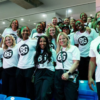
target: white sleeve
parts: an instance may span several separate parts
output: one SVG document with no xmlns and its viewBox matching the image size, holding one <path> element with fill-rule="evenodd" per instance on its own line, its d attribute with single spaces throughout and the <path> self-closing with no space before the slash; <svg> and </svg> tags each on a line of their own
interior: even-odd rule
<svg viewBox="0 0 100 100">
<path fill-rule="evenodd" d="M 75 46 L 75 48 L 72 53 L 72 59 L 75 60 L 80 60 L 80 53 L 79 49 Z"/>
<path fill-rule="evenodd" d="M 0 48 L 0 56 L 4 55 L 3 54 L 3 48 Z"/>
<path fill-rule="evenodd" d="M 53 48 L 52 51 L 53 61 L 56 62 L 56 52 Z"/>
<path fill-rule="evenodd" d="M 74 40 L 75 44 L 78 44 L 77 35 L 75 32 L 74 36 Z"/>
<path fill-rule="evenodd" d="M 94 29 L 90 29 L 93 31 L 93 40 L 99 36 L 99 35 Z"/>
<path fill-rule="evenodd" d="M 6 29 L 5 29 L 2 34 L 3 39 L 4 38 L 6 34 Z"/>
<path fill-rule="evenodd" d="M 92 46 L 93 48 L 92 44 L 92 42 L 90 46 L 89 57 L 96 57 L 96 56 L 94 52 Z"/>
</svg>

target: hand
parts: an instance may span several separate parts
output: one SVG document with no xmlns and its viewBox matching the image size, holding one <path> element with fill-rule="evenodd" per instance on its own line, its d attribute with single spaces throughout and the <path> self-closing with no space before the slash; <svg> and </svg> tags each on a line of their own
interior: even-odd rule
<svg viewBox="0 0 100 100">
<path fill-rule="evenodd" d="M 88 81 L 88 82 L 90 89 L 94 91 L 94 90 L 91 85 L 92 83 L 95 87 L 95 85 L 94 81 L 91 77 Z"/>
<path fill-rule="evenodd" d="M 67 72 L 65 73 L 63 73 L 61 77 L 63 81 L 64 80 L 68 80 L 69 76 Z"/>
<path fill-rule="evenodd" d="M 90 34 L 91 33 L 91 29 L 88 27 L 86 27 L 86 31 Z"/>
</svg>

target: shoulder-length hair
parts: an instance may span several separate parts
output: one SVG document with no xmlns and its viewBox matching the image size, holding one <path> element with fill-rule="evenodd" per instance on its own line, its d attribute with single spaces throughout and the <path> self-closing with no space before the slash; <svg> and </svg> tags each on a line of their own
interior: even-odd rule
<svg viewBox="0 0 100 100">
<path fill-rule="evenodd" d="M 54 28 L 55 30 L 55 32 L 54 37 L 56 41 L 58 35 L 60 32 L 58 28 L 55 26 L 51 25 L 47 28 L 46 33 L 46 35 L 50 41 L 51 42 L 52 40 L 52 36 L 50 34 L 50 28 Z"/>
<path fill-rule="evenodd" d="M 10 35 L 6 35 L 3 41 L 3 48 L 4 50 L 8 49 L 8 45 L 7 47 L 6 43 L 5 39 L 6 41 L 6 37 L 10 37 L 8 38 L 12 39 L 12 48 L 15 47 L 16 43 L 14 37 Z"/>
<path fill-rule="evenodd" d="M 57 47 L 56 52 L 58 53 L 61 49 L 61 45 L 59 43 L 59 37 L 62 35 L 67 38 L 66 50 L 68 48 L 70 48 L 70 41 L 68 35 L 63 32 L 59 33 L 59 34 L 57 38 Z"/>
<path fill-rule="evenodd" d="M 40 36 L 38 39 L 36 49 L 36 53 L 34 58 L 34 62 L 35 66 L 38 64 L 38 57 L 40 56 L 41 52 L 41 48 L 39 44 L 41 38 L 45 38 L 46 40 L 46 47 L 44 49 L 42 54 L 43 54 L 42 58 L 43 57 L 42 59 L 44 60 L 44 57 L 46 53 L 48 55 L 47 60 L 48 58 L 48 64 L 51 60 L 51 57 L 52 55 L 49 44 L 48 38 L 45 36 Z"/>
<path fill-rule="evenodd" d="M 16 20 L 18 25 L 17 28 L 18 29 L 19 28 L 19 24 L 17 19 L 13 19 L 11 22 L 9 27 L 12 28 L 12 26 L 11 26 L 13 21 L 15 21 Z"/>
</svg>

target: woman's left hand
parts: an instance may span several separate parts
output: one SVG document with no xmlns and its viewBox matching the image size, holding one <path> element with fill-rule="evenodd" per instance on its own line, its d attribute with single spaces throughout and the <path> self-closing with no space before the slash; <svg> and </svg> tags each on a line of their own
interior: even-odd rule
<svg viewBox="0 0 100 100">
<path fill-rule="evenodd" d="M 69 76 L 68 73 L 63 73 L 61 77 L 63 81 L 64 80 L 68 80 Z"/>
<path fill-rule="evenodd" d="M 88 27 L 86 27 L 86 31 L 90 34 L 91 33 L 91 29 Z"/>
</svg>

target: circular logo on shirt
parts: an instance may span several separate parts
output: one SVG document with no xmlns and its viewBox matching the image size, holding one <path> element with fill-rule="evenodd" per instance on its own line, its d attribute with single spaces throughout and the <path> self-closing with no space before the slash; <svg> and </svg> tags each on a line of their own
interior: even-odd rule
<svg viewBox="0 0 100 100">
<path fill-rule="evenodd" d="M 40 37 L 38 36 L 33 37 L 36 39 L 37 39 Z"/>
<path fill-rule="evenodd" d="M 100 55 L 100 42 L 97 47 L 97 51 Z"/>
<path fill-rule="evenodd" d="M 45 53 L 44 58 L 43 60 L 43 55 L 40 55 L 38 58 L 38 62 L 41 64 L 45 63 L 47 60 L 47 53 L 46 55 Z"/>
<path fill-rule="evenodd" d="M 51 43 L 49 44 L 50 48 L 53 48 L 54 50 L 54 45 L 55 44 Z"/>
<path fill-rule="evenodd" d="M 8 59 L 12 57 L 13 53 L 13 51 L 11 50 L 6 50 L 3 55 L 4 58 Z"/>
<path fill-rule="evenodd" d="M 17 41 L 17 36 L 14 34 L 9 34 L 14 37 L 15 41 Z"/>
<path fill-rule="evenodd" d="M 57 61 L 61 63 L 66 61 L 67 57 L 67 53 L 64 51 L 60 52 L 57 56 Z"/>
<path fill-rule="evenodd" d="M 19 51 L 22 56 L 26 55 L 29 51 L 29 48 L 27 44 L 25 44 L 21 45 L 21 47 L 19 49 Z"/>
<path fill-rule="evenodd" d="M 78 40 L 79 44 L 83 46 L 87 44 L 88 42 L 88 38 L 84 36 L 80 37 Z"/>
</svg>

